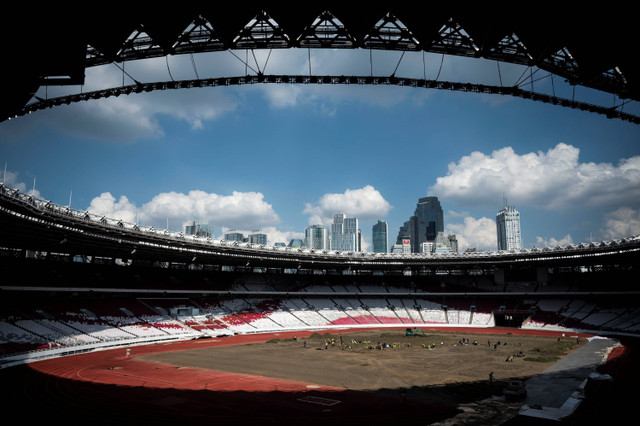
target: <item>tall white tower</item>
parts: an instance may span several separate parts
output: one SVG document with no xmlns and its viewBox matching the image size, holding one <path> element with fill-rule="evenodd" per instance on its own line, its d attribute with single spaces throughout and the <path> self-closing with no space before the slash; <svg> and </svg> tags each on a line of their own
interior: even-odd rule
<svg viewBox="0 0 640 426">
<path fill-rule="evenodd" d="M 305 239 L 304 244 L 306 248 L 313 249 L 319 249 L 324 250 L 329 249 L 329 234 L 327 228 L 321 225 L 310 225 L 305 230 Z"/>
<path fill-rule="evenodd" d="M 347 218 L 343 213 L 336 213 L 334 216 L 334 220 L 331 226 L 330 246 L 331 250 L 358 252 L 361 250 L 359 242 L 360 241 L 359 237 L 358 218 Z"/>
<path fill-rule="evenodd" d="M 520 213 L 512 206 L 505 206 L 499 211 L 496 217 L 498 250 L 510 250 L 522 248 L 520 220 Z"/>
</svg>

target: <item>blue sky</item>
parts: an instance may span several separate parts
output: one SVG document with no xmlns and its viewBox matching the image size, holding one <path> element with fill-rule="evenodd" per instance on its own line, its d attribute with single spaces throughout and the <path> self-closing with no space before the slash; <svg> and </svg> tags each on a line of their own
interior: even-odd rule
<svg viewBox="0 0 640 426">
<path fill-rule="evenodd" d="M 616 238 L 640 234 L 640 126 L 590 113 L 510 97 L 395 87 L 256 85 L 159 92 L 126 96 L 63 106 L 0 123 L 0 162 L 7 167 L 6 183 L 28 192 L 35 188 L 39 197 L 76 208 L 147 225 L 178 230 L 189 220 L 209 221 L 219 236 L 227 229 L 267 232 L 270 244 L 302 235 L 306 225 L 328 221 L 337 210 L 359 218 L 366 244 L 371 244 L 371 226 L 379 219 L 388 220 L 392 244 L 401 225 L 412 215 L 419 197 L 437 195 L 444 209 L 446 231 L 457 235 L 463 248 L 495 249 L 495 215 L 502 206 L 503 196 L 520 211 L 524 247 Z M 421 54 L 406 54 L 396 74 L 440 79 L 497 84 L 496 64 L 447 56 L 439 69 L 441 56 L 427 56 L 424 68 Z M 312 66 L 316 74 L 370 74 L 369 52 L 312 51 Z M 126 64 L 126 71 L 140 81 L 169 80 L 168 64 L 174 79 L 195 78 L 190 57 L 172 57 Z M 246 67 L 228 52 L 194 56 L 199 77 L 242 75 Z M 266 73 L 308 73 L 308 53 L 288 50 L 270 56 Z M 123 74 L 114 66 L 87 70 L 85 91 L 122 84 Z M 380 52 L 374 58 L 374 74 L 392 74 L 400 54 Z M 505 85 L 521 76 L 522 70 L 501 65 L 501 75 Z M 81 89 L 51 87 L 38 93 L 43 97 Z M 559 95 L 571 98 L 572 94 L 556 76 L 553 87 Z M 585 101 L 603 95 L 576 88 Z M 535 83 L 537 91 L 550 90 L 550 78 Z M 630 103 L 625 110 L 639 114 L 637 103 Z"/>
</svg>

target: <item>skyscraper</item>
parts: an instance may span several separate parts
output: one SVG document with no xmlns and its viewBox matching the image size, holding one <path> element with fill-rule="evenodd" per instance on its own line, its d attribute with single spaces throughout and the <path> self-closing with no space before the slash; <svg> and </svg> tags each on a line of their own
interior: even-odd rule
<svg viewBox="0 0 640 426">
<path fill-rule="evenodd" d="M 358 223 L 358 218 L 348 218 L 342 213 L 336 213 L 332 224 L 331 225 L 330 246 L 331 250 L 356 252 L 361 250 Z"/>
<path fill-rule="evenodd" d="M 496 217 L 497 237 L 498 250 L 510 250 L 523 248 L 522 247 L 520 221 L 520 213 L 512 206 L 505 206 L 499 211 Z"/>
<path fill-rule="evenodd" d="M 231 241 L 242 242 L 245 236 L 241 233 L 236 232 L 235 233 L 233 229 L 231 232 L 224 234 L 224 240 L 227 241 Z"/>
<path fill-rule="evenodd" d="M 437 197 L 432 196 L 428 197 L 420 198 L 416 208 L 415 215 L 424 223 L 425 229 L 424 233 L 426 241 L 435 241 L 438 232 L 444 232 L 443 210 Z"/>
<path fill-rule="evenodd" d="M 444 232 L 443 211 L 437 196 L 419 198 L 414 215 L 401 227 L 397 239 L 397 243 L 401 243 L 404 238 L 411 238 L 411 244 L 412 252 L 416 253 L 420 252 L 422 243 L 435 241 L 438 232 Z"/>
<path fill-rule="evenodd" d="M 305 239 L 304 243 L 306 248 L 313 249 L 320 249 L 322 250 L 330 248 L 329 243 L 329 234 L 327 228 L 321 225 L 311 225 L 305 229 Z"/>
<path fill-rule="evenodd" d="M 249 236 L 249 241 L 251 244 L 266 245 L 267 245 L 267 236 L 266 234 L 258 233 L 254 233 L 250 235 Z"/>
<path fill-rule="evenodd" d="M 372 230 L 373 252 L 378 253 L 388 253 L 388 226 L 386 221 L 378 220 L 378 223 L 373 225 Z"/>
</svg>

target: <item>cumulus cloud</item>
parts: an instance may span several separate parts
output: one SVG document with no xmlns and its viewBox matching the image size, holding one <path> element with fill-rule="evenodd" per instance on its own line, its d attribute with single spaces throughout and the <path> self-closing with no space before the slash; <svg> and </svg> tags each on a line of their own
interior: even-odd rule
<svg viewBox="0 0 640 426">
<path fill-rule="evenodd" d="M 601 231 L 603 239 L 611 239 L 631 237 L 631 236 L 640 235 L 640 209 L 636 210 L 628 207 L 622 207 L 606 215 L 603 227 Z"/>
<path fill-rule="evenodd" d="M 241 233 L 247 237 L 257 231 L 256 233 L 267 234 L 267 245 L 274 245 L 278 242 L 288 244 L 293 239 L 300 239 L 304 240 L 304 233 L 293 231 L 283 231 L 278 229 L 274 226 L 267 226 L 257 230 L 253 229 L 239 229 L 227 227 L 226 226 L 221 228 L 219 238 L 223 238 L 223 235 L 231 231 Z"/>
<path fill-rule="evenodd" d="M 160 91 L 86 101 L 39 112 L 41 120 L 65 133 L 79 137 L 116 142 L 123 142 L 164 137 L 164 132 L 160 117 L 170 117 L 185 122 L 195 131 L 202 129 L 207 121 L 211 121 L 236 109 L 241 101 L 241 97 L 232 93 L 227 87 L 213 88 L 185 89 Z M 133 84 L 130 75 L 140 81 L 165 81 L 170 80 L 164 58 L 160 60 L 139 61 L 128 65 L 124 82 L 122 71 L 113 65 L 89 68 L 82 91 L 86 92 Z M 55 97 L 79 92 L 75 86 L 60 88 L 48 88 L 47 94 L 38 94 L 43 97 Z M 184 65 L 172 67 L 172 72 L 179 78 L 195 78 L 192 66 L 189 64 L 190 73 L 186 72 Z"/>
<path fill-rule="evenodd" d="M 98 197 L 93 198 L 87 210 L 87 211 L 93 214 L 106 217 L 112 219 L 116 219 L 131 223 L 136 223 L 137 221 L 138 208 L 134 204 L 130 202 L 126 196 L 122 196 L 116 202 L 116 198 L 109 192 L 105 192 Z"/>
<path fill-rule="evenodd" d="M 271 204 L 265 202 L 263 194 L 255 192 L 234 192 L 230 195 L 221 195 L 195 190 L 186 194 L 173 192 L 157 194 L 152 200 L 138 208 L 123 195 L 118 201 L 109 193 L 104 193 L 92 200 L 88 210 L 92 213 L 133 223 L 137 222 L 143 225 L 159 227 L 165 227 L 168 219 L 170 223 L 170 228 L 174 230 L 178 228 L 182 229 L 185 224 L 193 220 L 198 220 L 216 226 L 227 226 L 237 228 L 245 227 L 251 229 L 255 229 L 276 224 L 280 221 Z"/>
<path fill-rule="evenodd" d="M 334 213 L 342 212 L 349 217 L 355 217 L 361 220 L 370 220 L 386 216 L 386 215 L 392 207 L 377 190 L 372 185 L 367 185 L 359 189 L 347 189 L 344 193 L 332 194 L 325 194 L 315 203 L 307 203 L 303 212 L 310 215 L 309 224 L 327 223 L 331 221 Z"/>
<path fill-rule="evenodd" d="M 560 239 L 553 238 L 553 237 L 549 238 L 545 238 L 538 236 L 536 238 L 536 247 L 547 247 L 564 246 L 568 245 L 573 244 L 573 238 L 568 234 Z"/>
<path fill-rule="evenodd" d="M 534 205 L 541 208 L 554 209 L 569 207 L 598 207 L 623 203 L 630 199 L 640 200 L 640 156 L 622 159 L 617 166 L 607 163 L 579 163 L 579 149 L 570 145 L 561 143 L 545 152 L 530 153 L 519 155 L 510 147 L 506 147 L 487 155 L 480 152 L 475 152 L 461 158 L 459 162 L 449 164 L 447 176 L 437 178 L 436 184 L 430 188 L 430 192 L 444 198 L 457 201 L 467 205 L 478 205 L 495 204 L 506 191 L 509 198 L 522 205 Z"/>
<path fill-rule="evenodd" d="M 455 234 L 458 241 L 459 251 L 463 251 L 468 248 L 476 248 L 480 250 L 497 250 L 497 241 L 496 224 L 494 220 L 484 217 L 477 219 L 467 215 L 462 223 L 454 224 L 447 224 L 444 234 Z"/>
<path fill-rule="evenodd" d="M 80 137 L 112 141 L 130 141 L 163 137 L 164 133 L 159 118 L 165 115 L 186 122 L 194 132 L 204 127 L 204 122 L 213 120 L 235 109 L 239 101 L 222 89 L 215 90 L 211 89 L 190 90 L 157 92 L 89 101 L 61 107 L 42 113 L 43 120 L 48 122 L 50 126 L 59 128 L 62 132 Z M 66 108 L 74 110 L 71 115 Z"/>
<path fill-rule="evenodd" d="M 41 198 L 40 192 L 36 188 L 35 191 L 33 185 L 29 188 L 27 188 L 27 184 L 20 181 L 18 177 L 19 175 L 18 173 L 7 170 L 5 171 L 3 170 L 0 177 L 5 186 L 8 188 L 16 189 L 21 192 L 30 195 L 32 195 L 38 198 Z"/>
</svg>

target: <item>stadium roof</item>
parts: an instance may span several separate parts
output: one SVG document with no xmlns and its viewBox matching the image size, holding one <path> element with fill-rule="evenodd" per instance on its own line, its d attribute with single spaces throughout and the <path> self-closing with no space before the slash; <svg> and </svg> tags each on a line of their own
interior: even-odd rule
<svg viewBox="0 0 640 426">
<path fill-rule="evenodd" d="M 85 68 L 108 63 L 175 54 L 233 49 L 288 48 L 302 47 L 413 50 L 483 58 L 538 67 L 565 78 L 570 84 L 582 85 L 614 94 L 624 99 L 640 100 L 638 64 L 634 56 L 637 47 L 636 18 L 629 10 L 614 7 L 610 9 L 579 7 L 566 10 L 530 5 L 446 5 L 421 4 L 420 10 L 412 4 L 377 5 L 361 2 L 292 3 L 257 7 L 244 4 L 223 4 L 210 2 L 206 4 L 135 7 L 128 4 L 114 4 L 89 11 L 86 7 L 37 6 L 21 5 L 3 14 L 1 29 L 5 46 L 1 76 L 5 89 L 0 116 L 2 121 L 24 107 L 42 85 L 83 84 Z"/>
</svg>

